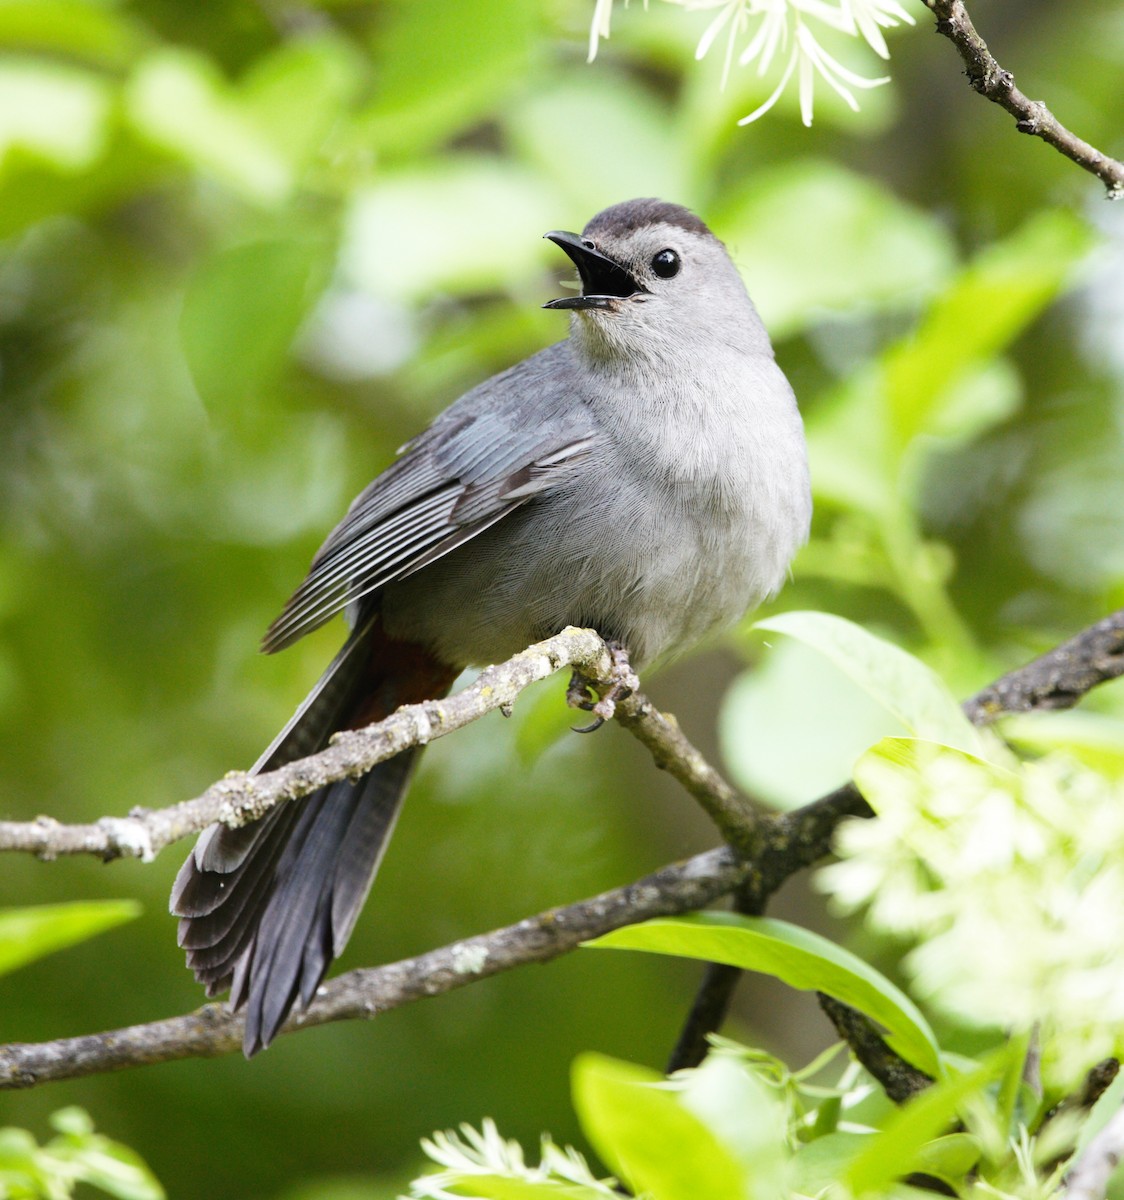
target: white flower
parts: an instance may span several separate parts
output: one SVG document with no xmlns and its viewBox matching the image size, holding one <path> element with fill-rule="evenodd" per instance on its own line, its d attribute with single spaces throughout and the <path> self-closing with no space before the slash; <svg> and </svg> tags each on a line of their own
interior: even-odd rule
<svg viewBox="0 0 1124 1200">
<path fill-rule="evenodd" d="M 596 0 L 594 14 L 591 23 L 587 62 L 592 63 L 596 57 L 600 39 L 608 39 L 610 35 L 610 30 L 613 0 Z M 630 0 L 623 0 L 627 9 Z M 644 6 L 647 10 L 648 0 L 644 0 Z"/>
<path fill-rule="evenodd" d="M 964 1026 L 1041 1030 L 1044 1075 L 1052 1082 L 1071 1085 L 1093 1062 L 1124 1049 L 1124 780 L 1109 779 L 1062 754 L 1049 755 L 1011 770 L 934 743 L 893 740 L 867 753 L 856 766 L 856 780 L 878 815 L 875 820 L 847 822 L 836 839 L 841 861 L 819 873 L 818 882 L 846 911 L 865 906 L 871 926 L 918 942 L 902 963 L 919 996 Z"/>
<path fill-rule="evenodd" d="M 723 27 L 728 25 L 728 35 L 721 82 L 722 90 L 726 86 L 737 42 L 738 36 L 745 31 L 748 21 L 749 7 L 745 0 L 719 0 L 719 12 L 704 32 L 694 53 L 697 61 L 705 57 Z M 690 7 L 699 7 L 704 6 L 696 2 Z M 711 3 L 706 7 L 714 7 Z"/>
<path fill-rule="evenodd" d="M 479 1132 L 469 1124 L 462 1124 L 459 1131 L 436 1132 L 432 1138 L 422 1140 L 422 1148 L 430 1159 L 446 1170 L 423 1176 L 412 1182 L 410 1197 L 399 1200 L 461 1200 L 470 1195 L 473 1176 L 498 1176 L 534 1183 L 572 1183 L 610 1197 L 616 1196 L 614 1179 L 601 1180 L 594 1176 L 582 1155 L 571 1147 L 558 1147 L 547 1135 L 543 1135 L 540 1150 L 540 1164 L 535 1168 L 526 1163 L 522 1148 L 518 1141 L 501 1137 L 493 1120 L 484 1118 Z"/>
<path fill-rule="evenodd" d="M 666 0 L 689 10 L 717 10 L 697 44 L 696 59 L 704 58 L 723 34 L 725 42 L 721 86 L 725 88 L 736 55 L 739 66 L 753 66 L 758 76 L 765 76 L 775 64 L 779 64 L 779 79 L 769 98 L 738 123 L 748 124 L 772 109 L 796 74 L 802 120 L 806 126 L 812 124 L 815 82 L 817 74 L 856 112 L 859 107 L 853 89 L 869 89 L 888 82 L 888 77 L 868 78 L 843 65 L 824 46 L 817 32 L 828 31 L 864 40 L 881 58 L 888 58 L 888 50 L 882 29 L 915 21 L 896 0 Z M 600 39 L 609 37 L 613 0 L 596 0 L 590 33 L 589 60 L 594 60 Z M 745 38 L 749 38 L 738 55 L 738 44 Z"/>
<path fill-rule="evenodd" d="M 842 5 L 856 28 L 874 51 L 884 59 L 889 59 L 889 52 L 881 28 L 894 27 L 901 23 L 915 24 L 915 19 L 894 0 L 842 0 Z"/>
<path fill-rule="evenodd" d="M 613 0 L 596 0 L 595 8 L 591 26 L 587 61 L 592 63 L 596 56 L 601 37 L 607 39 L 610 35 L 610 29 Z"/>
</svg>

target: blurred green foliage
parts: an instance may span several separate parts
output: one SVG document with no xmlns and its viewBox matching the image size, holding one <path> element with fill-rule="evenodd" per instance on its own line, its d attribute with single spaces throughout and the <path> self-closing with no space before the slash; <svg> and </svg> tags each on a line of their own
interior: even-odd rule
<svg viewBox="0 0 1124 1200">
<path fill-rule="evenodd" d="M 140 906 L 133 901 L 89 901 L 20 908 L 0 909 L 0 974 L 4 974 L 37 959 L 83 941 L 94 935 L 140 916 Z"/>
<path fill-rule="evenodd" d="M 90 1117 L 80 1108 L 72 1106 L 52 1114 L 50 1122 L 56 1132 L 49 1142 L 39 1145 L 25 1130 L 9 1127 L 0 1129 L 0 1194 L 7 1200 L 69 1200 L 80 1184 L 123 1200 L 164 1200 L 165 1193 L 141 1159 L 127 1147 L 96 1133 Z"/>
<path fill-rule="evenodd" d="M 180 800 L 258 755 L 333 653 L 339 630 L 324 630 L 276 660 L 255 655 L 256 641 L 348 500 L 430 416 L 472 384 L 565 333 L 559 315 L 538 310 L 568 271 L 541 236 L 629 196 L 656 194 L 694 206 L 729 244 L 768 323 L 808 420 L 818 504 L 813 537 L 777 607 L 837 611 L 910 647 L 959 694 L 1124 602 L 1124 214 L 1101 203 L 1098 185 L 969 91 L 952 48 L 920 27 L 891 39 L 893 86 L 865 97 L 861 115 L 827 101 L 808 132 L 791 105 L 742 130 L 750 83 L 717 90 L 718 64 L 691 61 L 705 14 L 621 9 L 595 66 L 584 64 L 589 5 L 580 0 L 214 0 L 0 0 L 0 816 L 80 820 Z M 421 1133 L 492 1114 L 510 1136 L 578 1138 L 565 1077 L 573 1055 L 588 1048 L 659 1065 L 673 1040 L 695 975 L 648 956 L 581 955 L 357 1025 L 303 1033 L 254 1061 L 187 1062 L 0 1099 L 2 1120 L 33 1129 L 60 1105 L 78 1101 L 147 1160 L 175 1197 L 392 1197 L 415 1170 Z M 520 706 L 512 723 L 471 730 L 432 748 L 344 967 L 387 960 L 598 890 L 714 838 L 679 797 L 661 794 L 650 764 L 611 729 L 588 740 L 562 736 L 557 682 Z M 179 858 L 173 850 L 153 865 L 3 861 L 0 904 L 133 894 L 146 904 L 143 921 L 0 981 L 3 1039 L 34 1040 L 156 1018 L 199 1003 L 162 908 Z M 765 653 L 750 627 L 649 686 L 703 740 L 721 680 L 753 659 L 762 667 L 734 682 L 723 719 L 730 770 L 771 802 L 793 803 L 845 776 L 857 752 L 898 727 L 856 701 L 857 687 L 787 640 Z M 976 0 L 973 12 L 1000 59 L 1088 140 L 1119 156 L 1124 24 L 1113 0 L 1028 1 L 1016 7 Z M 1091 704 L 1118 712 L 1124 696 L 1107 688 Z M 785 1036 L 757 1011 L 762 1036 Z"/>
<path fill-rule="evenodd" d="M 617 1179 L 633 1194 L 665 1200 L 767 1200 L 828 1195 L 844 1200 L 872 1197 L 915 1200 L 931 1194 L 937 1179 L 941 1193 L 979 1200 L 997 1195 L 1039 1200 L 1058 1194 L 1063 1158 L 1088 1139 L 1070 1112 L 1055 1113 L 1030 1135 L 1011 1138 L 1015 1115 L 1006 1103 L 1009 1081 L 1018 1082 L 1023 1056 L 1015 1045 L 987 1056 L 983 1062 L 950 1069 L 935 1083 L 897 1109 L 855 1062 L 839 1070 L 828 1053 L 795 1073 L 775 1057 L 720 1039 L 700 1067 L 681 1071 L 670 1080 L 649 1069 L 601 1054 L 584 1054 L 573 1064 L 573 1095 L 584 1133 L 617 1178 L 598 1178 L 581 1155 L 544 1136 L 537 1165 L 527 1160 L 519 1142 L 503 1137 L 492 1121 L 437 1134 L 426 1142 L 427 1153 L 437 1166 L 412 1182 L 409 1197 L 445 1200 L 460 1196 L 483 1200 L 535 1200 L 539 1197 L 592 1200 L 619 1194 Z M 1099 1128 L 1120 1097 L 1098 1104 L 1086 1125 Z M 955 1134 L 942 1132 L 955 1122 L 961 1125 Z"/>
<path fill-rule="evenodd" d="M 164 1200 L 165 1193 L 139 1156 L 127 1147 L 96 1133 L 89 1115 L 73 1105 L 52 1114 L 49 1122 L 57 1133 L 49 1142 L 40 1146 L 28 1131 L 14 1127 L 0 1127 L 0 1196 L 5 1200 L 67 1200 L 82 1183 L 123 1200 Z M 0 975 L 40 958 L 85 940 L 139 915 L 139 906 L 133 901 L 93 901 L 0 910 Z"/>
</svg>

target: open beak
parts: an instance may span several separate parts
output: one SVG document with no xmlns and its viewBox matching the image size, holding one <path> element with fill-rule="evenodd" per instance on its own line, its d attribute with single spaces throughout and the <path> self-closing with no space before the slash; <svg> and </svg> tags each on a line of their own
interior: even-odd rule
<svg viewBox="0 0 1124 1200">
<path fill-rule="evenodd" d="M 615 307 L 615 302 L 646 291 L 626 269 L 596 249 L 591 241 L 571 232 L 553 231 L 543 235 L 562 249 L 576 265 L 582 284 L 582 294 L 552 300 L 542 306 L 548 309 L 602 309 Z"/>
</svg>

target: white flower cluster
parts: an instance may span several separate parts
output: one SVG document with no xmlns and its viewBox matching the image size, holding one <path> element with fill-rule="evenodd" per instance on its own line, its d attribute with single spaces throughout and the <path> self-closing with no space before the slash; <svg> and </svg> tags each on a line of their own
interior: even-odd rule
<svg viewBox="0 0 1124 1200">
<path fill-rule="evenodd" d="M 543 1135 L 540 1151 L 540 1164 L 535 1168 L 526 1163 L 521 1145 L 513 1139 L 503 1138 L 492 1119 L 484 1118 L 480 1131 L 467 1124 L 461 1124 L 459 1133 L 452 1131 L 436 1132 L 431 1139 L 422 1139 L 422 1148 L 429 1158 L 445 1170 L 424 1176 L 412 1182 L 410 1196 L 399 1200 L 462 1200 L 473 1195 L 472 1182 L 474 1177 L 500 1177 L 534 1183 L 561 1183 L 578 1185 L 599 1195 L 617 1197 L 613 1178 L 599 1180 L 590 1170 L 583 1156 L 571 1147 L 558 1147 L 547 1135 Z"/>
<path fill-rule="evenodd" d="M 1060 753 L 1007 769 L 935 743 L 889 739 L 866 754 L 856 767 L 855 779 L 879 818 L 847 822 L 839 831 L 836 846 L 842 860 L 818 872 L 818 883 L 844 911 L 866 906 L 871 926 L 918 943 L 902 962 L 919 996 L 964 1025 L 1039 1031 L 1045 1072 L 1056 1083 L 1070 1084 L 1098 1060 L 1124 1049 L 1124 781 L 1107 778 Z"/>
<path fill-rule="evenodd" d="M 825 29 L 862 39 L 883 60 L 890 56 L 882 30 L 902 23 L 915 24 L 913 17 L 895 0 L 665 0 L 689 9 L 718 9 L 697 45 L 696 58 L 703 59 L 724 31 L 726 36 L 723 76 L 724 87 L 736 55 L 739 66 L 752 66 L 762 78 L 775 66 L 780 78 L 769 98 L 738 123 L 747 124 L 760 117 L 775 105 L 794 77 L 797 82 L 802 120 L 807 127 L 812 124 L 815 81 L 817 74 L 856 112 L 859 106 L 852 89 L 869 89 L 889 82 L 889 76 L 869 78 L 851 71 L 826 50 L 817 34 Z M 595 57 L 600 39 L 609 37 L 613 0 L 596 0 L 590 35 L 589 61 Z"/>
</svg>

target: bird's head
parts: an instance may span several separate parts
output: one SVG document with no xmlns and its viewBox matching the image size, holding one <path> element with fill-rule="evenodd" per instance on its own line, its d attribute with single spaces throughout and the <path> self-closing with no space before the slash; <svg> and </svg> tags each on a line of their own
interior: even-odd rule
<svg viewBox="0 0 1124 1200">
<path fill-rule="evenodd" d="M 568 310 L 575 314 L 572 335 L 595 354 L 623 353 L 633 358 L 676 353 L 689 344 L 699 349 L 722 342 L 743 350 L 771 352 L 767 337 L 726 248 L 697 216 L 681 206 L 655 199 L 639 199 L 616 204 L 595 216 L 580 234 L 557 230 L 545 234 L 572 259 L 580 277 L 581 292 L 547 302 L 545 308 Z"/>
</svg>

